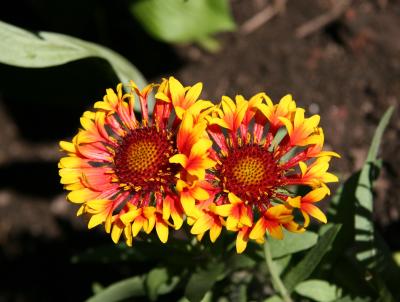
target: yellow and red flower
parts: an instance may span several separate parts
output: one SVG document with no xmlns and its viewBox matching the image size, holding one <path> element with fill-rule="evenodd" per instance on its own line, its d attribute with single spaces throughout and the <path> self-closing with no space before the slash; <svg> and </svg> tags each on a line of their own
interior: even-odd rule
<svg viewBox="0 0 400 302">
<path fill-rule="evenodd" d="M 162 242 L 166 242 L 168 238 L 169 228 L 179 229 L 183 223 L 184 213 L 181 200 L 186 204 L 190 203 L 190 197 L 200 201 L 209 198 L 205 181 L 205 170 L 211 168 L 215 163 L 209 156 L 212 143 L 205 132 L 206 126 L 203 112 L 212 105 L 207 102 L 198 100 L 203 85 L 199 83 L 191 87 L 185 87 L 171 76 L 168 80 L 164 79 L 160 85 L 151 84 L 141 90 L 131 81 L 130 92 L 124 94 L 122 84 L 118 85 L 116 91 L 108 88 L 103 100 L 95 103 L 94 110 L 85 112 L 81 118 L 82 128 L 71 142 L 64 141 L 60 142 L 61 149 L 67 152 L 67 156 L 61 159 L 59 163 L 61 182 L 69 192 L 68 200 L 81 205 L 77 215 L 86 213 L 90 216 L 88 228 L 103 224 L 115 243 L 123 233 L 128 246 L 132 244 L 132 240 L 142 230 L 148 234 L 154 229 Z M 150 116 L 148 108 L 150 93 L 157 86 L 153 115 Z M 141 109 L 140 118 L 136 118 L 134 107 L 137 98 Z"/>
<path fill-rule="evenodd" d="M 272 237 L 280 239 L 283 237 L 283 228 L 293 232 L 302 232 L 308 224 L 308 214 L 324 222 L 323 218 L 312 203 L 320 200 L 328 193 L 326 183 L 337 181 L 337 177 L 327 172 L 331 156 L 339 156 L 333 152 L 322 151 L 324 139 L 322 129 L 318 127 L 320 117 L 316 115 L 309 118 L 304 118 L 304 109 L 296 108 L 296 104 L 290 95 L 286 96 L 275 106 L 265 93 L 260 93 L 247 100 L 240 96 L 236 96 L 235 101 L 226 96 L 222 97 L 221 103 L 214 108 L 207 118 L 208 122 L 207 131 L 214 143 L 214 149 L 211 156 L 218 164 L 206 170 L 205 178 L 213 188 L 207 190 L 209 198 L 205 194 L 200 198 L 190 198 L 190 206 L 185 208 L 185 212 L 189 216 L 193 234 L 203 236 L 205 232 L 210 231 L 210 236 L 213 242 L 224 225 L 227 230 L 237 232 L 236 248 L 239 253 L 244 251 L 249 240 L 263 241 L 266 233 Z M 303 197 L 289 193 L 289 185 L 301 185 L 310 186 L 318 190 Z M 300 208 L 307 222 L 301 224 L 295 222 L 293 212 Z"/>
</svg>

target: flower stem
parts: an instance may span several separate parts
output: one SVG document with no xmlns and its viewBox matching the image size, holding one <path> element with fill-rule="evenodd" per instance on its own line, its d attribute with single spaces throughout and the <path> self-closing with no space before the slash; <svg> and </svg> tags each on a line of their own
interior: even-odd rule
<svg viewBox="0 0 400 302">
<path fill-rule="evenodd" d="M 273 285 L 276 286 L 276 289 L 280 294 L 284 302 L 294 302 L 291 298 L 276 269 L 275 263 L 273 261 L 269 245 L 265 240 L 264 247 L 264 252 L 266 264 L 269 271 L 271 275 L 273 281 Z"/>
</svg>

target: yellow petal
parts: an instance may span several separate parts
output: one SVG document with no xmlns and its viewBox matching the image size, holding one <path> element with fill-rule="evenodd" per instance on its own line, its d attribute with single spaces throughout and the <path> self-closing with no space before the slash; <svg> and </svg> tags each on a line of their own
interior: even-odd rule
<svg viewBox="0 0 400 302">
<path fill-rule="evenodd" d="M 312 204 L 307 204 L 302 206 L 302 210 L 306 212 L 311 216 L 323 223 L 327 223 L 327 219 L 325 215 L 319 208 Z"/>
<path fill-rule="evenodd" d="M 135 219 L 132 224 L 132 236 L 135 237 L 137 236 L 139 232 L 142 228 L 144 223 L 144 219 L 142 218 L 138 218 L 140 219 Z"/>
<path fill-rule="evenodd" d="M 216 214 L 220 216 L 225 217 L 229 216 L 232 208 L 234 206 L 231 204 L 226 204 L 224 205 L 216 206 L 214 211 L 215 213 Z"/>
<path fill-rule="evenodd" d="M 255 240 L 264 237 L 265 233 L 264 218 L 260 218 L 257 222 L 253 227 L 249 235 L 249 238 Z"/>
<path fill-rule="evenodd" d="M 123 228 L 115 224 L 114 225 L 112 229 L 111 236 L 111 237 L 113 241 L 113 242 L 117 244 L 121 235 L 123 231 Z"/>
<path fill-rule="evenodd" d="M 169 158 L 169 162 L 172 163 L 181 164 L 184 169 L 187 165 L 187 163 L 188 159 L 186 155 L 182 154 L 177 154 Z"/>
<path fill-rule="evenodd" d="M 239 232 L 236 239 L 236 250 L 238 254 L 240 254 L 246 249 L 247 245 L 247 240 L 244 240 L 244 232 Z"/>
<path fill-rule="evenodd" d="M 321 187 L 311 191 L 302 198 L 302 201 L 305 202 L 313 202 L 311 203 L 317 202 L 321 200 L 328 194 L 329 194 L 329 189 L 326 188 L 328 187 Z"/>
<path fill-rule="evenodd" d="M 158 221 L 156 224 L 156 232 L 159 238 L 162 243 L 166 243 L 168 239 L 169 229 L 166 223 L 162 221 Z"/>
<path fill-rule="evenodd" d="M 237 226 L 239 221 L 236 217 L 230 216 L 229 215 L 226 221 L 226 229 L 231 231 L 235 231 L 237 230 Z"/>
<path fill-rule="evenodd" d="M 300 208 L 301 204 L 301 196 L 297 196 L 293 198 L 292 197 L 288 197 L 287 199 L 287 203 L 291 206 L 295 208 Z"/>
<path fill-rule="evenodd" d="M 268 229 L 270 236 L 276 239 L 282 240 L 283 238 L 283 234 L 282 227 L 279 225 L 275 226 L 273 226 L 268 228 Z"/>
<path fill-rule="evenodd" d="M 70 192 L 67 196 L 68 200 L 74 203 L 82 203 L 88 200 L 90 200 L 95 198 L 100 194 L 87 188 L 82 188 L 84 189 L 77 190 Z"/>
<path fill-rule="evenodd" d="M 279 119 L 285 126 L 290 137 L 292 135 L 293 131 L 293 127 L 292 122 L 288 119 L 284 117 L 279 117 Z"/>
<path fill-rule="evenodd" d="M 213 224 L 210 230 L 209 234 L 211 242 L 215 242 L 216 240 L 219 236 L 221 234 L 222 228 L 221 226 L 217 224 Z"/>
<path fill-rule="evenodd" d="M 190 88 L 187 92 L 185 98 L 189 103 L 195 102 L 197 100 L 201 93 L 203 85 L 201 82 L 199 82 Z"/>
<path fill-rule="evenodd" d="M 106 213 L 98 213 L 100 214 L 96 214 L 91 217 L 88 224 L 88 228 L 91 229 L 104 222 L 106 218 Z"/>
<path fill-rule="evenodd" d="M 76 152 L 75 145 L 73 143 L 64 141 L 60 141 L 59 144 L 59 145 L 63 150 L 71 153 L 75 153 Z"/>
<path fill-rule="evenodd" d="M 228 193 L 228 198 L 231 204 L 240 204 L 244 202 L 237 196 L 233 193 L 231 192 Z"/>
<path fill-rule="evenodd" d="M 191 230 L 191 233 L 196 235 L 199 234 L 203 233 L 210 229 L 213 223 L 213 219 L 210 215 L 206 214 L 203 214 L 194 224 Z"/>
</svg>

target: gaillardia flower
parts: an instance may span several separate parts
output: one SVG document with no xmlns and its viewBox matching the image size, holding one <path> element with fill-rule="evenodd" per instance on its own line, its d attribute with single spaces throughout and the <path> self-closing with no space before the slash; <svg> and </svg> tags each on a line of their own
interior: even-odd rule
<svg viewBox="0 0 400 302">
<path fill-rule="evenodd" d="M 209 199 L 209 194 L 200 187 L 205 180 L 205 170 L 214 166 L 215 162 L 209 158 L 210 148 L 212 144 L 206 132 L 205 110 L 213 105 L 209 102 L 197 100 L 201 92 L 202 84 L 198 83 L 192 87 L 185 87 L 172 77 L 158 85 L 152 83 L 140 91 L 133 81 L 129 84 L 130 92 L 123 95 L 122 84 L 118 85 L 116 91 L 108 89 L 104 99 L 94 104 L 94 110 L 85 112 L 81 118 L 82 127 L 71 142 L 61 141 L 60 146 L 68 154 L 59 161 L 61 182 L 70 192 L 67 197 L 69 201 L 81 205 L 77 215 L 86 214 L 90 217 L 88 227 L 92 228 L 101 224 L 105 224 L 105 230 L 110 233 L 113 241 L 118 242 L 122 233 L 128 245 L 132 245 L 132 240 L 142 230 L 149 234 L 154 228 L 161 242 L 167 242 L 170 227 L 178 230 L 183 223 L 184 215 L 181 199 L 185 200 L 185 196 L 181 197 L 176 189 L 176 185 L 191 187 L 186 191 L 201 199 Z M 148 104 L 149 94 L 157 86 L 153 115 L 149 115 Z M 141 110 L 140 118 L 136 118 L 134 110 L 135 102 L 139 102 Z"/>
<path fill-rule="evenodd" d="M 314 205 L 330 192 L 325 183 L 338 181 L 337 177 L 327 171 L 331 157 L 339 155 L 334 152 L 322 151 L 324 137 L 322 129 L 318 126 L 320 118 L 317 114 L 308 118 L 304 118 L 304 109 L 298 108 L 290 95 L 284 97 L 275 106 L 265 93 L 260 93 L 247 100 L 239 95 L 234 101 L 228 97 L 222 97 L 221 103 L 214 108 L 208 118 L 207 132 L 214 142 L 213 158 L 218 164 L 207 170 L 206 178 L 211 187 L 208 191 L 213 192 L 208 200 L 197 200 L 185 209 L 189 222 L 192 226 L 191 232 L 200 238 L 209 230 L 211 241 L 215 241 L 224 226 L 227 230 L 237 232 L 236 246 L 237 252 L 241 253 L 246 248 L 249 238 L 263 243 L 266 233 L 277 239 L 283 239 L 283 228 L 295 232 L 301 232 L 309 225 L 310 215 L 325 223 L 327 217 Z M 290 193 L 294 185 L 308 186 L 313 190 L 303 197 Z M 295 210 L 304 216 L 304 222 L 295 220 Z"/>
</svg>

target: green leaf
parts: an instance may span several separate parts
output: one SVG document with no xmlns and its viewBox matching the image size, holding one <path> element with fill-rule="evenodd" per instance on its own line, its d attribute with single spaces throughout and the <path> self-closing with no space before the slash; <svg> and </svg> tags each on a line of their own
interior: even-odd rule
<svg viewBox="0 0 400 302">
<path fill-rule="evenodd" d="M 315 233 L 308 231 L 301 234 L 292 233 L 285 230 L 284 239 L 280 240 L 271 238 L 269 242 L 272 255 L 272 258 L 278 258 L 304 250 L 310 248 L 316 244 L 319 236 Z"/>
<path fill-rule="evenodd" d="M 101 291 L 97 294 L 86 300 L 86 302 L 115 302 L 124 300 L 128 298 L 133 297 L 143 296 L 146 294 L 144 286 L 144 278 L 140 276 L 135 276 L 115 283 L 109 286 Z"/>
<path fill-rule="evenodd" d="M 243 254 L 233 254 L 227 261 L 227 265 L 226 265 L 229 271 L 234 271 L 234 270 L 250 268 L 254 267 L 256 265 L 256 261 L 251 258 L 247 255 Z"/>
<path fill-rule="evenodd" d="M 393 258 L 396 264 L 400 267 L 400 251 L 396 251 L 398 252 L 393 253 Z"/>
<path fill-rule="evenodd" d="M 347 248 L 355 245 L 356 249 L 346 255 L 350 258 L 355 257 L 359 262 L 355 264 L 362 280 L 366 281 L 370 288 L 374 289 L 377 295 L 386 298 L 391 301 L 395 300 L 391 295 L 389 288 L 399 299 L 400 295 L 400 288 L 395 284 L 400 278 L 400 273 L 394 264 L 389 250 L 384 241 L 374 229 L 372 219 L 373 197 L 372 186 L 373 182 L 376 178 L 380 163 L 377 158 L 380 142 L 385 128 L 394 108 L 389 108 L 382 119 L 377 129 L 372 142 L 366 162 L 360 172 L 352 175 L 337 192 L 332 200 L 329 211 L 328 220 L 338 223 L 343 223 L 343 227 L 336 241 L 330 257 L 333 264 L 336 258 Z"/>
<path fill-rule="evenodd" d="M 211 263 L 204 269 L 200 269 L 193 273 L 190 278 L 186 286 L 185 291 L 185 296 L 189 301 L 193 302 L 197 302 L 202 301 L 206 294 L 213 286 L 224 272 L 225 268 L 225 264 L 221 263 Z"/>
<path fill-rule="evenodd" d="M 133 1 L 130 7 L 131 12 L 148 32 L 154 37 L 163 41 L 171 43 L 182 43 L 195 42 L 200 41 L 202 44 L 209 43 L 211 48 L 216 48 L 215 43 L 210 43 L 209 36 L 220 31 L 229 31 L 235 29 L 235 24 L 231 16 L 229 9 L 229 5 L 227 0 L 190 0 L 186 1 L 180 0 L 140 0 L 138 1 Z"/>
<path fill-rule="evenodd" d="M 325 254 L 329 251 L 334 240 L 342 225 L 332 225 L 320 238 L 317 243 L 305 256 L 299 263 L 288 272 L 284 279 L 284 283 L 289 292 L 290 292 L 294 289 L 296 285 L 305 280 L 309 277 L 320 262 Z"/>
<path fill-rule="evenodd" d="M 376 164 L 379 147 L 385 129 L 388 124 L 393 111 L 393 107 L 390 107 L 383 116 L 375 132 L 368 154 L 366 162 L 362 168 L 355 193 L 356 200 L 355 209 L 356 213 L 355 220 L 355 238 L 357 251 L 356 256 L 359 261 L 363 261 L 370 269 L 376 266 L 376 256 L 377 252 L 374 243 L 374 227 L 372 219 L 373 203 L 373 197 L 372 186 L 377 174 Z"/>
<path fill-rule="evenodd" d="M 145 281 L 149 299 L 152 301 L 156 300 L 158 295 L 158 291 L 161 285 L 165 284 L 168 280 L 169 276 L 168 277 L 168 272 L 166 268 L 155 268 L 149 272 Z"/>
<path fill-rule="evenodd" d="M 295 287 L 295 292 L 302 296 L 313 299 L 313 300 L 321 302 L 329 302 L 333 301 L 337 299 L 341 296 L 342 290 L 336 286 L 328 283 L 328 281 L 312 279 L 314 280 L 309 280 L 302 282 Z"/>
<path fill-rule="evenodd" d="M 61 34 L 46 32 L 39 32 L 37 35 L 28 31 L 0 21 L 0 63 L 14 66 L 30 68 L 40 68 L 60 65 L 81 59 L 91 57 L 98 57 L 107 60 L 114 70 L 121 82 L 126 83 L 133 79 L 139 87 L 144 87 L 146 83 L 145 79 L 135 66 L 134 66 L 125 58 L 112 50 L 100 45 L 65 35 Z"/>
<path fill-rule="evenodd" d="M 276 259 L 274 259 L 274 262 L 276 269 L 278 275 L 282 275 L 282 274 L 288 266 L 290 262 L 291 258 L 292 260 L 292 255 L 286 255 L 286 256 Z"/>
</svg>

